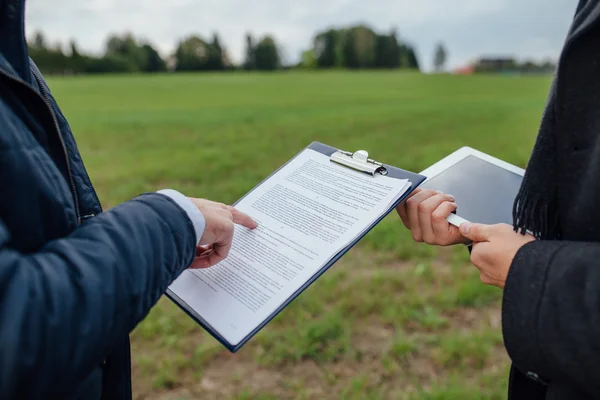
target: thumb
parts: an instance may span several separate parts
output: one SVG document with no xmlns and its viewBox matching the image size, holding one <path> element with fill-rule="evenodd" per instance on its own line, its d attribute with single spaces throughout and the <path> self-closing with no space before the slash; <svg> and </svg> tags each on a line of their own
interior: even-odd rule
<svg viewBox="0 0 600 400">
<path fill-rule="evenodd" d="M 489 241 L 489 230 L 487 225 L 468 223 L 468 222 L 460 225 L 459 229 L 461 234 L 465 237 L 469 239 L 474 242 L 485 242 Z"/>
</svg>

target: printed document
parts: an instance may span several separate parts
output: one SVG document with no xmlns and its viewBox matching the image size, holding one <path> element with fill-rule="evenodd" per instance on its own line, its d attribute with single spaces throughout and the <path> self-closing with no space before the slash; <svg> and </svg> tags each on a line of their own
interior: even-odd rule
<svg viewBox="0 0 600 400">
<path fill-rule="evenodd" d="M 235 207 L 257 221 L 258 227 L 254 231 L 236 225 L 232 248 L 227 259 L 212 268 L 201 270 L 187 270 L 170 286 L 170 290 L 229 343 L 233 347 L 241 342 L 291 298 L 338 253 L 347 247 L 389 209 L 411 186 L 410 182 L 381 175 L 372 176 L 332 162 L 329 157 L 311 149 L 306 149 L 242 199 Z"/>
</svg>

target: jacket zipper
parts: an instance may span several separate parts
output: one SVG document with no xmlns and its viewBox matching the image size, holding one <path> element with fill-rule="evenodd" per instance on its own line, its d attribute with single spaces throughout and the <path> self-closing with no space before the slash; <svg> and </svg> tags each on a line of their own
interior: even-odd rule
<svg viewBox="0 0 600 400">
<path fill-rule="evenodd" d="M 88 173 L 84 163 L 82 163 L 81 166 L 82 167 L 84 172 L 85 172 L 85 176 L 84 177 L 92 196 L 94 199 L 96 203 L 97 208 L 102 212 L 102 207 L 100 201 L 94 188 L 91 182 L 89 177 L 89 173 Z M 91 213 L 81 217 L 83 221 L 84 220 L 88 219 L 95 216 L 97 214 L 93 213 Z"/>
<path fill-rule="evenodd" d="M 33 68 L 31 70 L 39 86 L 43 96 L 30 84 L 22 79 L 14 76 L 1 69 L 0 70 L 0 74 L 4 76 L 8 79 L 19 83 L 29 88 L 37 96 L 44 101 L 52 117 L 56 131 L 64 153 L 69 181 L 71 188 L 75 206 L 75 208 L 78 224 L 82 222 L 80 213 L 78 197 L 72 173 L 67 150 L 65 143 L 60 130 L 58 122 L 50 101 L 49 96 L 41 80 Z"/>
<path fill-rule="evenodd" d="M 68 159 L 67 150 L 60 130 L 54 113 L 50 104 L 50 100 L 47 92 L 42 82 L 42 80 L 33 67 L 31 70 L 43 93 L 53 118 L 64 152 L 71 184 L 76 202 L 76 210 L 78 210 L 78 215 L 80 214 L 75 185 L 71 173 L 70 164 Z M 85 179 L 93 197 L 98 207 L 101 208 L 100 201 L 89 179 L 89 175 L 83 163 L 81 165 L 85 173 Z M 96 215 L 94 212 L 83 216 L 78 217 L 78 221 L 82 223 L 86 220 Z"/>
</svg>

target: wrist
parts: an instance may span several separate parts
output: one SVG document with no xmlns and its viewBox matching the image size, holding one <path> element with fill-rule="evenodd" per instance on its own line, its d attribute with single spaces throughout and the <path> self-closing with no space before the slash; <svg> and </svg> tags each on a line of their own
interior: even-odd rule
<svg viewBox="0 0 600 400">
<path fill-rule="evenodd" d="M 164 189 L 157 192 L 158 193 L 164 195 L 172 199 L 179 207 L 183 209 L 192 223 L 193 224 L 196 237 L 196 244 L 198 245 L 206 227 L 206 222 L 204 217 L 200 210 L 196 206 L 193 201 L 178 191 L 171 189 Z"/>
</svg>

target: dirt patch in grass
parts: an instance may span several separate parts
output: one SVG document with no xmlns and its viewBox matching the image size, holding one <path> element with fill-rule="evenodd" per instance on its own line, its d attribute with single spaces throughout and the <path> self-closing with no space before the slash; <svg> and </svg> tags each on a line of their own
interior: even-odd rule
<svg viewBox="0 0 600 400">
<path fill-rule="evenodd" d="M 375 399 L 456 398 L 467 390 L 487 398 L 503 398 L 509 362 L 501 342 L 499 297 L 480 287 L 477 274 L 465 265 L 455 268 L 449 264 L 449 257 L 429 262 L 398 262 L 372 263 L 370 254 L 355 252 L 354 256 L 342 261 L 335 271 L 329 272 L 236 354 L 231 354 L 168 301 L 163 300 L 133 335 L 133 368 L 134 398 L 141 399 Z M 467 301 L 459 296 L 469 284 Z"/>
</svg>

